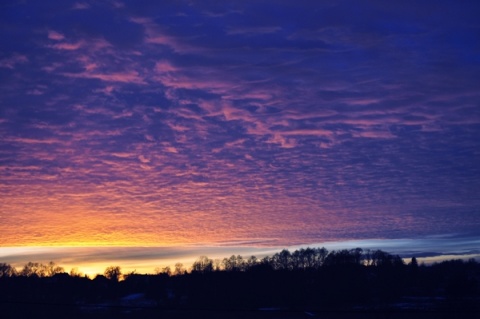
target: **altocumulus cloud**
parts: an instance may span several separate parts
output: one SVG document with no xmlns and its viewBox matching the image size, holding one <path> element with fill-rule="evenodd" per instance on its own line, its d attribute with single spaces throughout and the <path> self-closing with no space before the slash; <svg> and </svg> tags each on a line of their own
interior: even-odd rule
<svg viewBox="0 0 480 319">
<path fill-rule="evenodd" d="M 413 3 L 289 2 L 160 3 L 123 1 L 109 2 L 11 2 L 2 5 L 0 39 L 4 44 L 0 52 L 0 136 L 0 212 L 1 246 L 124 246 L 175 247 L 193 245 L 209 247 L 242 245 L 250 247 L 288 247 L 332 241 L 409 238 L 419 240 L 430 236 L 459 234 L 458 252 L 468 245 L 459 238 L 469 237 L 480 225 L 479 109 L 478 74 L 480 70 L 476 3 Z M 443 250 L 419 245 L 428 253 L 443 254 Z"/>
</svg>

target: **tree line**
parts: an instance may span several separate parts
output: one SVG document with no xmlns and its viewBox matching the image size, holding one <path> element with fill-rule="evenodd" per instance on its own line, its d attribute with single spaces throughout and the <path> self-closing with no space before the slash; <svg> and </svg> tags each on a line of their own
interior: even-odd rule
<svg viewBox="0 0 480 319">
<path fill-rule="evenodd" d="M 176 263 L 173 270 L 169 266 L 162 268 L 155 268 L 154 274 L 181 275 L 188 273 L 206 273 L 216 271 L 243 272 L 258 268 L 264 268 L 274 270 L 309 270 L 318 269 L 324 266 L 358 265 L 371 266 L 385 266 L 404 265 L 405 263 L 399 255 L 392 255 L 381 250 L 364 250 L 360 248 L 329 251 L 325 248 L 312 248 L 308 247 L 291 252 L 285 249 L 271 256 L 267 256 L 261 259 L 254 256 L 246 258 L 240 255 L 232 255 L 228 258 L 218 259 L 211 259 L 206 256 L 201 256 L 195 260 L 189 269 L 181 263 Z M 0 277 L 9 277 L 20 276 L 51 277 L 57 274 L 65 273 L 65 269 L 51 261 L 46 264 L 35 262 L 28 262 L 20 271 L 6 263 L 0 263 Z M 117 281 L 123 278 L 120 266 L 110 266 L 105 269 L 103 276 Z M 78 277 L 84 275 L 76 268 L 72 268 L 69 273 L 70 276 Z M 416 258 L 412 258 L 412 263 L 417 264 Z M 135 271 L 124 275 L 135 274 Z"/>
<path fill-rule="evenodd" d="M 201 255 L 189 268 L 178 262 L 174 267 L 156 268 L 154 274 L 123 273 L 120 266 L 108 266 L 103 273 L 92 279 L 82 274 L 75 268 L 68 273 L 64 269 L 53 262 L 45 264 L 29 262 L 20 271 L 5 263 L 0 263 L 0 291 L 4 292 L 0 297 L 1 313 L 10 314 L 14 317 L 27 317 L 56 312 L 60 317 L 79 318 L 101 318 L 106 314 L 94 311 L 107 311 L 108 317 L 179 318 L 190 317 L 198 311 L 216 311 L 208 314 L 210 318 L 216 318 L 212 313 L 219 313 L 218 318 L 237 318 L 228 311 L 255 311 L 266 308 L 309 311 L 313 313 L 321 311 L 395 310 L 400 311 L 399 305 L 408 309 L 404 311 L 475 312 L 480 312 L 480 264 L 474 260 L 451 260 L 427 266 L 412 258 L 406 263 L 401 257 L 379 250 L 365 250 L 360 248 L 328 251 L 324 248 L 303 248 L 292 252 L 285 250 L 262 258 L 234 255 L 221 259 L 212 259 Z M 247 317 L 255 318 L 255 313 L 249 313 Z M 288 318 L 288 314 L 276 316 Z M 430 318 L 423 313 L 422 318 Z M 264 314 L 258 318 L 269 317 Z M 125 301 L 128 306 L 124 310 Z"/>
<path fill-rule="evenodd" d="M 191 272 L 198 272 L 202 273 L 214 271 L 248 271 L 260 267 L 268 268 L 274 270 L 309 270 L 318 269 L 324 266 L 359 265 L 370 266 L 384 266 L 405 265 L 403 259 L 397 255 L 392 255 L 381 250 L 365 250 L 358 248 L 347 250 L 334 250 L 330 252 L 325 248 L 304 248 L 291 252 L 285 249 L 271 256 L 267 256 L 262 259 L 252 256 L 246 259 L 240 255 L 228 257 L 221 260 L 212 260 L 205 256 L 199 257 L 193 264 L 191 268 Z M 415 257 L 412 262 L 416 263 Z"/>
</svg>

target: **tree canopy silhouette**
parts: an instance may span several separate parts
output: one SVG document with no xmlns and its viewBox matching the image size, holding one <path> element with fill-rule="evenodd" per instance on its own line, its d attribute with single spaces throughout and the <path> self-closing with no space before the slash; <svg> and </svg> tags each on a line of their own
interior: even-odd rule
<svg viewBox="0 0 480 319">
<path fill-rule="evenodd" d="M 78 318 L 90 317 L 97 318 L 104 317 L 105 313 L 92 313 L 102 308 L 108 317 L 130 318 L 128 312 L 121 312 L 125 304 L 132 317 L 154 318 L 161 317 L 169 318 L 167 309 L 192 312 L 184 316 L 172 312 L 172 318 L 186 318 L 195 313 L 195 309 L 213 309 L 218 312 L 232 309 L 253 310 L 267 307 L 296 310 L 307 309 L 311 312 L 365 309 L 373 311 L 446 311 L 480 312 L 480 264 L 473 260 L 466 262 L 459 260 L 447 261 L 429 266 L 419 265 L 414 257 L 407 266 L 401 257 L 378 250 L 349 249 L 328 251 L 324 248 L 304 248 L 291 252 L 286 249 L 260 259 L 254 256 L 246 258 L 237 255 L 215 260 L 201 255 L 192 265 L 189 273 L 181 262 L 176 264 L 173 272 L 167 267 L 156 269 L 155 274 L 144 275 L 131 272 L 123 276 L 120 266 L 107 267 L 103 275 L 98 275 L 93 279 L 83 276 L 74 268 L 69 274 L 53 262 L 46 264 L 29 262 L 19 271 L 7 263 L 0 263 L 0 291 L 7 292 L 0 295 L 3 311 L 11 317 L 31 317 L 38 313 L 46 313 L 43 307 L 45 303 L 68 305 L 65 312 L 59 310 L 59 317 Z M 24 303 L 28 303 L 29 307 L 20 307 Z M 225 314 L 216 317 L 233 317 Z"/>
<path fill-rule="evenodd" d="M 121 273 L 121 268 L 118 266 L 110 266 L 106 268 L 104 272 L 104 276 L 108 279 L 117 282 L 121 279 L 122 271 Z"/>
</svg>

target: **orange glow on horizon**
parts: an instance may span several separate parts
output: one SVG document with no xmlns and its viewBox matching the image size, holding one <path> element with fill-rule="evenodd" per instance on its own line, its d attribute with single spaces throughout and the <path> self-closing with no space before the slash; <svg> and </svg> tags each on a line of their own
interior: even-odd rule
<svg viewBox="0 0 480 319">
<path fill-rule="evenodd" d="M 358 16 L 354 6 L 310 1 L 293 9 L 287 1 L 275 3 L 275 10 L 267 13 L 270 3 L 239 3 L 225 7 L 208 0 L 174 6 L 159 0 L 146 9 L 136 1 L 101 1 L 99 5 L 80 5 L 64 0 L 59 7 L 40 6 L 31 1 L 17 1 L 1 9 L 0 48 L 0 229 L 0 262 L 55 261 L 66 268 L 77 267 L 83 272 L 97 273 L 114 263 L 129 271 L 146 272 L 185 259 L 188 264 L 203 253 L 210 258 L 312 245 L 380 249 L 403 256 L 426 256 L 476 254 L 480 245 L 480 152 L 480 117 L 478 81 L 480 70 L 477 6 L 460 1 L 443 4 L 430 16 L 428 3 L 408 7 L 371 1 L 364 6 L 372 14 Z M 332 21 L 318 17 L 343 16 Z M 168 24 L 158 20 L 159 12 Z M 268 15 L 268 26 L 261 18 Z"/>
<path fill-rule="evenodd" d="M 144 247 L 198 245 L 215 245 L 227 242 L 248 242 L 255 246 L 271 245 L 283 241 L 293 243 L 300 240 L 291 235 L 299 229 L 313 233 L 321 229 L 313 216 L 323 216 L 322 223 L 330 220 L 331 225 L 335 224 L 336 215 L 324 213 L 321 209 L 299 199 L 281 198 L 275 201 L 240 190 L 230 197 L 228 204 L 218 205 L 220 200 L 216 194 L 209 195 L 209 190 L 198 186 L 194 187 L 202 201 L 203 206 L 209 207 L 208 212 L 191 198 L 194 189 L 176 190 L 164 195 L 166 201 L 155 205 L 147 201 L 139 200 L 135 197 L 122 196 L 123 188 L 113 188 L 99 192 L 98 187 L 83 195 L 57 184 L 50 189 L 38 188 L 33 193 L 19 186 L 19 192 L 5 199 L 5 208 L 22 213 L 5 216 L 2 232 L 1 246 L 46 246 L 61 247 L 140 246 Z M 55 198 L 47 195 L 51 192 L 55 192 Z M 306 239 L 312 243 L 319 238 Z M 170 196 L 176 200 L 169 200 L 167 196 Z"/>
<path fill-rule="evenodd" d="M 38 246 L 36 247 L 0 247 L 0 260 L 11 265 L 20 271 L 26 263 L 30 261 L 46 264 L 53 260 L 59 266 L 63 267 L 65 272 L 69 273 L 74 268 L 80 273 L 89 275 L 91 278 L 98 274 L 102 274 L 108 266 L 120 266 L 123 274 L 133 272 L 141 274 L 153 274 L 157 270 L 169 266 L 173 272 L 176 263 L 182 263 L 184 268 L 188 270 L 196 259 L 201 255 L 205 255 L 212 259 L 222 259 L 232 254 L 248 256 L 254 255 L 260 257 L 273 253 L 279 249 L 259 249 L 244 247 L 154 247 L 48 247 Z"/>
</svg>

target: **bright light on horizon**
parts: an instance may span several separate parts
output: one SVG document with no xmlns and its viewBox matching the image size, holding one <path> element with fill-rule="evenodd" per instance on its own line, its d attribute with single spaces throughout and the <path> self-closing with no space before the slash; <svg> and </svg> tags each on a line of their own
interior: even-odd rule
<svg viewBox="0 0 480 319">
<path fill-rule="evenodd" d="M 334 241 L 307 245 L 301 245 L 281 247 L 223 246 L 143 247 L 107 247 L 103 246 L 79 247 L 0 247 L 0 262 L 6 262 L 19 269 L 29 261 L 46 263 L 53 261 L 64 268 L 67 273 L 73 268 L 77 268 L 81 272 L 90 276 L 103 273 L 107 266 L 121 266 L 123 274 L 134 271 L 138 273 L 154 273 L 155 269 L 169 267 L 173 270 L 176 263 L 182 263 L 187 270 L 197 258 L 203 255 L 213 260 L 227 258 L 233 255 L 240 255 L 247 258 L 253 255 L 259 258 L 272 255 L 284 249 L 295 250 L 308 247 L 325 247 L 327 251 L 358 248 L 375 250 L 379 249 L 394 255 L 400 255 L 407 263 L 412 257 L 416 257 L 419 263 L 424 262 L 428 264 L 450 259 L 460 259 L 479 258 L 478 247 L 478 241 L 467 238 L 452 245 L 450 236 L 444 235 L 430 238 L 410 239 L 375 239 Z M 423 255 L 423 251 L 430 251 L 433 255 Z M 465 248 L 463 253 L 458 253 L 460 247 Z M 434 249 L 442 250 L 442 253 L 434 253 Z"/>
<path fill-rule="evenodd" d="M 77 0 L 65 0 L 52 7 L 40 1 L 9 1 L 0 11 L 0 102 L 0 247 L 21 247 L 0 258 L 17 264 L 28 261 L 53 261 L 94 271 L 115 263 L 127 270 L 147 271 L 186 257 L 189 263 L 200 255 L 223 258 L 233 254 L 258 255 L 286 248 L 312 246 L 381 249 L 394 254 L 424 257 L 479 254 L 480 241 L 480 117 L 478 81 L 480 66 L 478 43 L 478 4 L 474 1 L 441 1 L 432 15 L 430 3 L 421 0 L 407 7 L 400 1 L 366 1 L 361 4 L 364 16 L 348 1 L 304 1 L 301 6 L 289 1 L 233 1 L 225 7 L 218 1 L 189 1 L 171 6 L 168 1 L 151 1 L 147 7 L 140 1 L 89 1 L 89 5 L 78 5 Z"/>
</svg>

